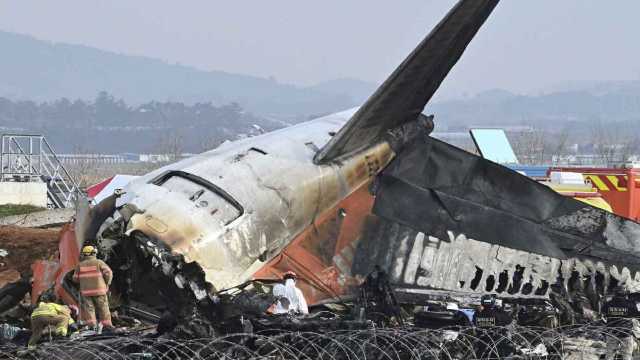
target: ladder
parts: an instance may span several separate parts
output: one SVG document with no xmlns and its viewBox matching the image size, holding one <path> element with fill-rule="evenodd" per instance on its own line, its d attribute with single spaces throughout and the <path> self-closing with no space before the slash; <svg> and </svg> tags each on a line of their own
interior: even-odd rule
<svg viewBox="0 0 640 360">
<path fill-rule="evenodd" d="M 1 139 L 0 166 L 0 181 L 29 182 L 45 182 L 47 187 L 48 208 L 67 208 L 74 207 L 76 201 L 82 193 L 78 185 L 61 162 L 43 135 L 7 134 L 3 134 Z"/>
</svg>

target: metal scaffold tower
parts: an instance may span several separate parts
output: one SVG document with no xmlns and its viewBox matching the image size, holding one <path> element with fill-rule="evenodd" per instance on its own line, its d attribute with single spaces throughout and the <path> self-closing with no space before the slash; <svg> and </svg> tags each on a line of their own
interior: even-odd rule
<svg viewBox="0 0 640 360">
<path fill-rule="evenodd" d="M 81 193 L 76 182 L 58 158 L 44 136 L 39 135 L 3 134 L 2 139 L 0 161 L 0 181 L 5 182 L 9 181 L 18 182 L 46 182 L 47 188 L 48 206 L 54 208 L 65 208 L 74 207 L 75 201 Z"/>
</svg>

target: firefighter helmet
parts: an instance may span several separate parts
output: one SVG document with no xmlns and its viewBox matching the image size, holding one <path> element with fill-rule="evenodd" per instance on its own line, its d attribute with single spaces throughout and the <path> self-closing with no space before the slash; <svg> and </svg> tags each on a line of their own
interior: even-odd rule
<svg viewBox="0 0 640 360">
<path fill-rule="evenodd" d="M 87 245 L 82 248 L 82 255 L 87 256 L 92 256 L 97 254 L 97 251 L 95 247 L 93 246 Z"/>
</svg>

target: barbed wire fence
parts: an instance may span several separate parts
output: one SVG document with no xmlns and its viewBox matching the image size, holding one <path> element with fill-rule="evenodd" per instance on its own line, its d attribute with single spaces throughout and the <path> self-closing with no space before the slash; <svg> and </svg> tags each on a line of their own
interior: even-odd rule
<svg viewBox="0 0 640 360">
<path fill-rule="evenodd" d="M 23 347 L 12 345 L 0 346 L 0 359 L 92 360 L 97 359 L 252 359 L 294 359 L 298 360 L 332 359 L 349 360 L 372 359 L 388 360 L 421 359 L 500 359 L 504 358 L 533 359 L 599 359 L 606 353 L 607 338 L 622 344 L 622 338 L 631 334 L 630 330 L 587 325 L 551 329 L 530 327 L 450 328 L 431 330 L 408 328 L 393 328 L 323 332 L 291 332 L 271 330 L 252 334 L 233 334 L 214 338 L 185 340 L 143 337 L 135 335 L 62 340 L 38 345 L 37 349 L 28 351 Z"/>
</svg>

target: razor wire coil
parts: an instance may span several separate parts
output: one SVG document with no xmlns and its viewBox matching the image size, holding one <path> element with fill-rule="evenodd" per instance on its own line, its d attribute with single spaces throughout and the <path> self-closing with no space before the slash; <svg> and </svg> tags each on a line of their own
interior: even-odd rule
<svg viewBox="0 0 640 360">
<path fill-rule="evenodd" d="M 96 339 L 62 340 L 39 344 L 35 350 L 28 351 L 24 348 L 9 344 L 0 346 L 0 359 L 95 360 L 145 359 L 154 360 L 192 359 L 221 360 L 241 359 L 350 360 L 371 359 L 384 360 L 425 359 L 457 360 L 462 359 L 533 359 L 598 358 L 606 353 L 606 342 L 616 341 L 622 344 L 623 337 L 631 336 L 631 330 L 589 325 L 563 327 L 554 329 L 515 326 L 486 328 L 446 328 L 435 330 L 412 328 L 379 328 L 363 330 L 344 330 L 325 332 L 302 332 L 284 331 L 277 333 L 232 334 L 208 339 L 175 339 L 134 336 L 116 336 Z"/>
</svg>

